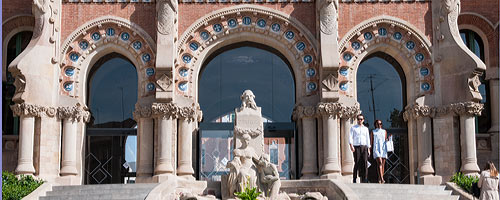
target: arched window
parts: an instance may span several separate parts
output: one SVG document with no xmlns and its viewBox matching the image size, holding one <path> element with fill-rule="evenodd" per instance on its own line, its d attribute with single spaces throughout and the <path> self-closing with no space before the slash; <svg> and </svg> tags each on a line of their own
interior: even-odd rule
<svg viewBox="0 0 500 200">
<path fill-rule="evenodd" d="M 483 99 L 481 101 L 484 105 L 484 109 L 481 114 L 481 116 L 476 116 L 476 133 L 487 133 L 491 125 L 491 117 L 489 89 L 489 85 L 487 80 L 485 80 L 485 73 L 480 77 L 481 84 L 479 87 L 479 91 Z M 462 29 L 464 30 L 460 30 L 460 34 L 463 41 L 468 48 L 477 56 L 484 62 L 485 62 L 484 44 L 480 36 L 475 32 L 471 30 L 467 29 Z"/>
<path fill-rule="evenodd" d="M 31 39 L 32 33 L 31 31 L 24 31 L 16 34 L 8 41 L 7 47 L 6 52 L 7 50 L 7 57 L 2 59 L 6 59 L 5 71 L 6 75 L 5 79 L 2 82 L 3 87 L 2 96 L 2 107 L 3 105 L 2 114 L 2 134 L 7 135 L 18 135 L 19 129 L 19 118 L 13 116 L 12 110 L 10 109 L 10 105 L 13 105 L 12 99 L 15 92 L 14 79 L 8 69 L 9 64 L 25 49 L 29 43 Z"/>
<path fill-rule="evenodd" d="M 200 125 L 200 135 L 197 171 L 200 180 L 220 180 L 221 175 L 229 172 L 225 166 L 232 158 L 232 136 L 234 113 L 234 109 L 241 106 L 240 97 L 244 90 L 251 89 L 255 95 L 255 101 L 262 109 L 264 125 L 264 152 L 271 155 L 272 161 L 277 164 L 280 176 L 288 179 L 294 177 L 291 173 L 291 145 L 294 138 L 294 125 L 291 121 L 292 112 L 295 104 L 295 86 L 294 77 L 290 65 L 283 55 L 276 50 L 257 43 L 244 42 L 227 46 L 217 50 L 205 61 L 199 79 L 199 101 L 203 114 L 203 121 Z"/>
</svg>

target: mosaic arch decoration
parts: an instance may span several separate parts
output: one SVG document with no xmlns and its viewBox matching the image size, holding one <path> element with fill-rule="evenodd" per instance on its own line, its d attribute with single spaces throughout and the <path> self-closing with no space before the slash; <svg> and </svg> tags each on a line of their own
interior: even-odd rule
<svg viewBox="0 0 500 200">
<path fill-rule="evenodd" d="M 354 91 L 348 86 L 353 84 L 356 76 L 353 72 L 357 69 L 356 62 L 357 59 L 362 59 L 361 55 L 372 45 L 377 45 L 381 43 L 385 44 L 398 50 L 405 60 L 400 62 L 407 62 L 412 68 L 413 73 L 406 76 L 413 76 L 416 83 L 415 86 L 416 96 L 421 96 L 434 93 L 434 81 L 432 61 L 430 50 L 430 43 L 424 35 L 417 32 L 415 28 L 409 26 L 408 23 L 398 19 L 384 18 L 371 20 L 356 27 L 345 35 L 341 41 L 339 50 L 341 55 L 339 73 L 339 82 L 342 87 L 340 93 L 350 97 L 354 96 Z"/>
<path fill-rule="evenodd" d="M 104 46 L 113 46 L 113 48 L 119 48 L 130 53 L 136 59 L 131 59 L 137 70 L 143 75 L 139 77 L 140 82 L 139 89 L 141 96 L 147 96 L 154 95 L 154 88 L 149 87 L 154 84 L 155 61 L 154 57 L 156 48 L 152 39 L 142 28 L 124 19 L 109 16 L 97 19 L 80 27 L 67 38 L 63 46 L 61 53 L 61 61 L 59 78 L 60 90 L 60 94 L 76 98 L 80 94 L 81 82 L 80 71 L 86 72 L 88 66 L 83 66 L 84 61 L 89 58 L 88 56 Z"/>
<path fill-rule="evenodd" d="M 311 95 L 317 94 L 317 87 L 311 87 L 311 85 L 317 86 L 319 78 L 318 76 L 317 45 L 314 43 L 313 36 L 302 24 L 288 15 L 263 7 L 252 5 L 243 5 L 219 10 L 214 12 L 199 20 L 190 26 L 180 38 L 177 49 L 177 56 L 174 72 L 175 74 L 176 94 L 191 97 L 195 96 L 194 80 L 198 72 L 195 66 L 201 66 L 199 62 L 203 62 L 203 58 L 201 57 L 206 50 L 214 46 L 227 37 L 249 32 L 257 34 L 267 38 L 271 38 L 286 46 L 288 52 L 292 54 L 294 61 L 290 60 L 296 79 L 305 80 L 302 86 L 297 85 L 297 89 L 303 89 L 305 95 Z M 300 63 L 294 67 L 294 63 Z"/>
</svg>

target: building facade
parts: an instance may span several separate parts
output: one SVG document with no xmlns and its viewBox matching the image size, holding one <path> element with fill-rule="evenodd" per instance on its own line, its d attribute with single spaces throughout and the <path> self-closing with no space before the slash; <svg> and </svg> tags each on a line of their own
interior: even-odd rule
<svg viewBox="0 0 500 200">
<path fill-rule="evenodd" d="M 495 0 L 385 0 L 375 1 L 355 0 L 95 0 L 8 0 L 3 2 L 3 168 L 21 174 L 31 174 L 51 182 L 66 184 L 120 183 L 127 177 L 134 176 L 136 182 L 161 182 L 163 176 L 173 175 L 191 180 L 220 180 L 217 176 L 226 173 L 225 165 L 232 156 L 232 117 L 242 91 L 252 89 L 265 117 L 266 151 L 279 167 L 281 177 L 288 179 L 331 178 L 352 181 L 353 156 L 348 146 L 348 132 L 358 114 L 363 113 L 370 123 L 375 119 L 383 119 L 396 144 L 396 149 L 388 159 L 388 177 L 398 183 L 442 184 L 458 171 L 468 174 L 478 173 L 483 164 L 492 159 L 499 166 L 498 65 L 499 2 Z"/>
</svg>

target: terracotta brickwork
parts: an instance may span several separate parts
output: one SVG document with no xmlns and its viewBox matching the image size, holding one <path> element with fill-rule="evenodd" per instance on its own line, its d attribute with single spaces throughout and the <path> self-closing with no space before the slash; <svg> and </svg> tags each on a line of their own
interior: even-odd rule
<svg viewBox="0 0 500 200">
<path fill-rule="evenodd" d="M 494 25 L 498 24 L 499 18 L 499 1 L 497 0 L 480 0 L 482 1 L 474 0 L 461 0 L 461 13 L 469 12 L 476 13 L 485 17 Z"/>
<path fill-rule="evenodd" d="M 32 0 L 16 0 L 12 1 L 2 1 L 2 15 L 3 21 L 4 21 L 14 16 L 19 15 L 31 15 L 32 13 Z"/>
<path fill-rule="evenodd" d="M 256 4 L 262 6 L 283 12 L 298 20 L 310 30 L 313 35 L 317 34 L 316 33 L 316 22 L 315 18 L 316 14 L 315 9 L 315 3 L 275 3 L 271 4 Z M 209 4 L 207 3 L 203 4 L 187 3 L 179 4 L 179 35 L 182 35 L 187 28 L 197 20 L 210 13 L 217 10 L 228 7 L 241 4 L 235 4 L 219 3 Z"/>
<path fill-rule="evenodd" d="M 408 2 L 401 3 L 392 2 L 388 3 L 340 3 L 339 16 L 339 39 L 343 38 L 345 34 L 355 26 L 368 19 L 382 15 L 386 15 L 396 17 L 406 21 L 417 28 L 428 37 L 431 42 L 432 40 L 432 21 L 431 2 L 416 2 L 406 3 Z"/>
<path fill-rule="evenodd" d="M 86 4 L 66 3 L 61 7 L 63 8 L 62 15 L 62 25 L 61 40 L 65 41 L 68 36 L 79 27 L 91 20 L 104 16 L 110 15 L 123 18 L 132 22 L 138 25 L 148 33 L 152 38 L 156 38 L 156 23 L 154 23 L 156 15 L 156 8 L 154 3 L 118 3 Z"/>
<path fill-rule="evenodd" d="M 34 17 L 30 16 L 19 16 L 17 17 L 11 18 L 11 19 L 3 24 L 2 29 L 2 39 L 5 40 L 7 35 L 8 34 L 15 29 L 19 27 L 34 27 L 35 23 Z"/>
</svg>

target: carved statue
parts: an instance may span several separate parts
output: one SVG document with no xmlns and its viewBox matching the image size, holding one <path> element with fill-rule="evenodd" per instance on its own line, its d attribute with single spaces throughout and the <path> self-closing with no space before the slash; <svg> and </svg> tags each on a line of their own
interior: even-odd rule
<svg viewBox="0 0 500 200">
<path fill-rule="evenodd" d="M 177 13 L 178 7 L 177 0 L 160 0 L 158 1 L 157 2 L 157 10 L 158 24 L 157 28 L 159 33 L 166 35 L 170 34 L 174 23 L 175 15 Z"/>
<path fill-rule="evenodd" d="M 238 182 L 239 169 L 241 168 L 241 162 L 239 158 L 240 157 L 235 157 L 234 159 L 227 164 L 227 168 L 231 169 L 230 170 L 228 180 L 229 194 L 234 194 L 234 193 L 239 191 Z"/>
<path fill-rule="evenodd" d="M 272 200 L 278 199 L 279 195 L 279 190 L 281 185 L 278 171 L 276 166 L 269 161 L 269 155 L 263 153 L 259 159 L 255 159 L 254 162 L 257 163 L 259 188 L 263 193 L 265 196 Z"/>
<path fill-rule="evenodd" d="M 481 73 L 479 72 L 475 72 L 471 74 L 471 75 L 468 79 L 468 84 L 470 92 L 473 98 L 473 100 L 477 100 L 478 101 L 482 100 L 482 97 L 479 91 L 479 87 L 481 84 L 480 78 L 479 77 Z"/>
<path fill-rule="evenodd" d="M 257 110 L 257 106 L 255 100 L 255 96 L 251 90 L 245 90 L 241 97 L 242 103 L 241 108 L 250 108 L 256 110 Z"/>
<path fill-rule="evenodd" d="M 237 170 L 238 174 L 236 176 L 236 185 L 240 187 L 236 189 L 238 192 L 244 190 L 245 186 L 250 188 L 257 187 L 257 170 L 255 164 L 253 163 L 253 159 L 258 157 L 252 147 L 248 146 L 251 138 L 248 134 L 244 134 L 240 139 L 241 143 L 241 147 L 233 151 L 234 153 L 235 159 L 239 159 L 241 162 L 241 167 Z"/>
<path fill-rule="evenodd" d="M 325 34 L 329 35 L 333 34 L 336 29 L 337 21 L 337 15 L 338 1 L 336 0 L 324 0 L 320 9 L 320 30 Z"/>
</svg>

